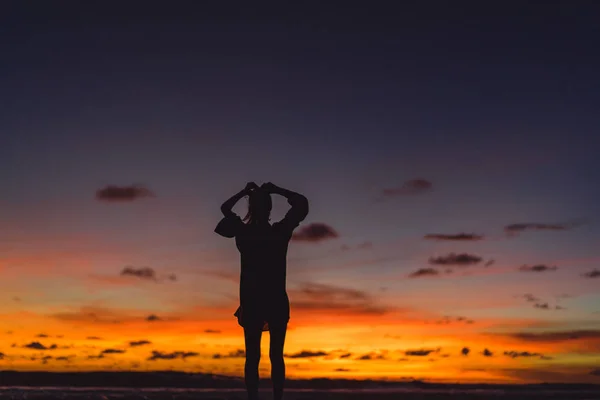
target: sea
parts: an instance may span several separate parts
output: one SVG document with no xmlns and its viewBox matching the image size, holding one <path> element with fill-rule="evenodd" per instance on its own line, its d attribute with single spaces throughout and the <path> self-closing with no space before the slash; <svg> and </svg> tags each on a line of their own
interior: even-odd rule
<svg viewBox="0 0 600 400">
<path fill-rule="evenodd" d="M 521 389 L 449 389 L 388 388 L 384 389 L 336 389 L 326 390 L 304 389 L 294 389 L 286 390 L 283 400 L 390 400 L 394 399 L 403 400 L 509 400 L 600 400 L 600 389 L 567 390 Z M 50 399 L 73 400 L 85 399 L 94 400 L 165 400 L 169 399 L 186 400 L 246 400 L 246 395 L 244 389 L 202 389 L 150 388 L 146 389 L 134 388 L 96 388 L 88 387 L 84 388 L 58 387 L 0 387 L 0 400 L 8 399 L 15 400 L 43 400 Z M 272 398 L 269 390 L 262 390 L 260 400 L 266 400 Z"/>
</svg>

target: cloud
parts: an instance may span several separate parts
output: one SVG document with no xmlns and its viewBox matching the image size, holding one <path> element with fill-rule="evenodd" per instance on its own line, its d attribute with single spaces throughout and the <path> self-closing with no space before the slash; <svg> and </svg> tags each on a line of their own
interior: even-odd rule
<svg viewBox="0 0 600 400">
<path fill-rule="evenodd" d="M 52 358 L 54 357 L 47 355 L 40 358 L 40 360 L 41 360 L 43 364 L 47 364 L 48 360 L 54 359 Z M 32 359 L 33 360 L 35 360 L 34 356 Z"/>
<path fill-rule="evenodd" d="M 147 340 L 140 340 L 138 341 L 130 341 L 129 344 L 130 347 L 138 347 L 140 346 L 152 344 L 152 342 Z"/>
<path fill-rule="evenodd" d="M 544 309 L 546 310 L 550 308 L 548 303 L 536 303 L 535 305 L 534 303 L 534 308 L 540 309 Z"/>
<path fill-rule="evenodd" d="M 426 193 L 432 189 L 432 183 L 424 179 L 419 178 L 405 181 L 401 186 L 392 188 L 384 188 L 382 191 L 382 195 L 385 197 L 391 197 L 407 195 L 414 195 Z"/>
<path fill-rule="evenodd" d="M 70 361 L 71 358 L 75 358 L 75 356 L 71 355 L 69 356 L 60 356 L 55 358 L 56 361 Z"/>
<path fill-rule="evenodd" d="M 582 274 L 583 277 L 588 278 L 596 278 L 600 277 L 600 270 L 596 269 L 593 270 Z"/>
<path fill-rule="evenodd" d="M 110 348 L 104 350 L 100 353 L 101 355 L 110 354 L 122 354 L 126 352 L 125 350 L 118 349 L 114 349 Z"/>
<path fill-rule="evenodd" d="M 526 342 L 534 342 L 551 343 L 575 340 L 600 340 L 600 330 L 576 330 L 572 331 L 538 332 L 540 333 L 522 332 L 508 334 L 508 336 Z"/>
<path fill-rule="evenodd" d="M 145 187 L 138 185 L 124 186 L 109 185 L 96 191 L 96 199 L 108 202 L 125 202 L 147 197 L 155 197 L 154 193 Z"/>
<path fill-rule="evenodd" d="M 487 261 L 484 265 L 486 267 L 488 267 L 494 264 L 495 262 L 495 260 L 493 259 L 491 259 Z"/>
<path fill-rule="evenodd" d="M 0 352 L 0 360 L 4 359 L 6 355 L 4 354 L 6 353 Z"/>
<path fill-rule="evenodd" d="M 348 352 L 349 353 L 345 353 L 339 356 L 340 359 L 350 358 L 352 355 L 352 353 Z"/>
<path fill-rule="evenodd" d="M 481 354 L 486 357 L 492 357 L 493 355 L 493 351 L 492 353 L 489 349 L 485 348 Z"/>
<path fill-rule="evenodd" d="M 526 231 L 562 231 L 571 229 L 579 226 L 583 223 L 579 222 L 575 222 L 571 223 L 559 224 L 537 223 L 518 223 L 512 224 L 505 226 L 504 230 L 506 234 L 510 236 L 514 236 Z"/>
<path fill-rule="evenodd" d="M 445 265 L 466 266 L 478 264 L 482 261 L 481 257 L 475 255 L 464 253 L 457 254 L 455 253 L 450 253 L 446 256 L 432 257 L 429 258 L 429 263 L 433 265 Z"/>
<path fill-rule="evenodd" d="M 428 234 L 424 236 L 424 239 L 430 240 L 447 241 L 476 241 L 481 240 L 484 238 L 482 235 L 478 235 L 473 233 L 467 234 L 469 233 L 461 233 L 457 234 Z"/>
<path fill-rule="evenodd" d="M 526 265 L 522 265 L 519 269 L 520 271 L 527 272 L 538 272 L 553 271 L 557 270 L 557 266 L 550 266 L 542 264 L 541 264 L 530 266 Z"/>
<path fill-rule="evenodd" d="M 76 311 L 62 312 L 51 315 L 58 320 L 69 322 L 105 324 L 119 324 L 125 322 L 139 321 L 140 317 L 133 315 L 133 314 L 120 309 L 114 309 L 91 306 L 85 306 Z"/>
<path fill-rule="evenodd" d="M 292 304 L 293 308 L 316 312 L 321 311 L 338 313 L 343 312 L 352 314 L 369 315 L 381 315 L 393 310 L 393 308 L 379 305 L 376 304 L 374 298 L 366 292 L 356 289 L 317 283 L 313 282 L 308 282 L 288 291 L 293 299 Z"/>
<path fill-rule="evenodd" d="M 600 369 L 595 369 L 594 371 L 593 369 L 590 373 L 590 375 L 596 376 L 600 376 Z"/>
<path fill-rule="evenodd" d="M 370 353 L 367 353 L 354 359 L 357 360 L 361 361 L 372 360 L 386 360 L 387 358 L 388 357 L 384 354 Z"/>
<path fill-rule="evenodd" d="M 122 276 L 132 276 L 148 280 L 156 280 L 156 273 L 152 268 L 148 267 L 143 267 L 137 268 L 129 266 L 124 267 L 120 274 Z"/>
<path fill-rule="evenodd" d="M 125 266 L 119 275 L 124 276 L 130 276 L 142 279 L 156 282 L 163 281 L 170 281 L 175 282 L 177 279 L 176 275 L 172 273 L 163 277 L 159 279 L 159 278 L 155 270 L 149 267 L 139 267 Z"/>
<path fill-rule="evenodd" d="M 213 334 L 219 334 L 222 332 L 219 330 L 207 329 L 203 331 L 206 333 Z"/>
<path fill-rule="evenodd" d="M 184 360 L 189 357 L 195 357 L 200 355 L 196 352 L 189 352 L 177 351 L 169 353 L 166 353 L 158 351 L 152 351 L 152 355 L 147 359 L 148 361 L 165 360 L 182 359 Z"/>
<path fill-rule="evenodd" d="M 100 337 L 96 336 L 89 336 L 85 338 L 88 340 L 104 340 Z"/>
<path fill-rule="evenodd" d="M 513 359 L 518 358 L 524 357 L 526 358 L 537 357 L 541 359 L 549 359 L 543 355 L 543 354 L 535 352 L 523 351 L 520 352 L 512 350 L 513 351 L 504 351 L 503 355 L 513 358 Z"/>
<path fill-rule="evenodd" d="M 338 372 L 349 372 L 353 371 L 350 369 L 342 368 L 338 368 L 333 371 Z"/>
<path fill-rule="evenodd" d="M 224 354 L 220 354 L 218 353 L 213 355 L 213 359 L 235 358 L 244 358 L 245 356 L 245 350 L 241 349 L 237 349 L 237 350 Z"/>
<path fill-rule="evenodd" d="M 157 321 L 161 321 L 161 318 L 154 314 L 152 314 L 147 317 L 146 318 L 147 321 L 152 322 Z"/>
<path fill-rule="evenodd" d="M 469 356 L 468 355 L 470 351 L 470 348 L 467 347 L 463 347 L 461 350 L 461 354 L 465 356 Z"/>
<path fill-rule="evenodd" d="M 46 334 L 39 334 L 34 337 L 39 338 L 47 338 L 50 336 Z"/>
<path fill-rule="evenodd" d="M 369 299 L 369 295 L 363 291 L 355 289 L 312 282 L 308 282 L 301 285 L 297 290 L 297 292 L 311 298 L 311 299 L 324 301 L 327 300 L 334 301 L 339 299 L 348 300 L 359 300 L 361 301 Z"/>
<path fill-rule="evenodd" d="M 435 276 L 439 275 L 439 271 L 432 268 L 422 268 L 415 271 L 408 275 L 409 278 L 414 278 L 428 276 Z"/>
<path fill-rule="evenodd" d="M 432 353 L 438 353 L 442 349 L 438 348 L 436 349 L 417 349 L 407 350 L 403 353 L 407 356 L 427 356 Z"/>
<path fill-rule="evenodd" d="M 541 300 L 535 296 L 531 294 L 525 294 L 523 296 L 527 302 L 538 302 Z"/>
<path fill-rule="evenodd" d="M 313 223 L 303 227 L 297 232 L 292 235 L 292 240 L 298 241 L 311 242 L 319 242 L 324 240 L 338 238 L 339 234 L 330 226 L 326 224 L 322 223 Z"/>
<path fill-rule="evenodd" d="M 23 346 L 23 348 L 26 348 L 38 350 L 53 350 L 58 348 L 59 347 L 55 344 L 51 344 L 53 345 L 47 347 L 39 342 L 35 341 L 30 343 Z"/>
<path fill-rule="evenodd" d="M 301 351 L 293 354 L 287 355 L 285 355 L 285 357 L 290 358 L 305 358 L 318 357 L 327 356 L 329 353 L 322 351 L 317 351 L 303 350 Z"/>
<path fill-rule="evenodd" d="M 460 316 L 456 317 L 444 316 L 442 319 L 434 321 L 433 323 L 439 325 L 447 325 L 451 324 L 455 322 L 462 322 L 466 324 L 473 324 L 474 322 L 473 320 L 466 317 Z M 430 322 L 426 322 L 424 323 L 428 323 Z"/>
</svg>

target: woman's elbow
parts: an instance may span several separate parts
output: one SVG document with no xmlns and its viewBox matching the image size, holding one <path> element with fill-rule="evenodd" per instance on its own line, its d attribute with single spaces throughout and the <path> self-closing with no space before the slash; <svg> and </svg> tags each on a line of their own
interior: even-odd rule
<svg viewBox="0 0 600 400">
<path fill-rule="evenodd" d="M 224 205 L 220 207 L 220 209 L 223 215 L 226 216 L 230 214 L 231 214 L 232 210 L 228 207 Z"/>
<path fill-rule="evenodd" d="M 308 199 L 304 196 L 301 195 L 299 202 L 299 209 L 300 209 L 303 216 L 303 219 L 308 215 L 309 211 L 309 204 Z"/>
</svg>

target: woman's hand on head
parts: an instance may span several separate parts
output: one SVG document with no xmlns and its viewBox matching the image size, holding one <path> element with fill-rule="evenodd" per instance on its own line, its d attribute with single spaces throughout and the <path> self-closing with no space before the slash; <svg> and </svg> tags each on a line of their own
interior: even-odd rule
<svg viewBox="0 0 600 400">
<path fill-rule="evenodd" d="M 254 190 L 257 189 L 258 189 L 258 185 L 256 183 L 252 182 L 248 182 L 245 187 L 244 190 L 249 193 Z"/>
<path fill-rule="evenodd" d="M 261 185 L 261 189 L 265 190 L 268 193 L 273 193 L 274 190 L 276 186 L 272 183 L 270 182 L 266 182 Z"/>
</svg>

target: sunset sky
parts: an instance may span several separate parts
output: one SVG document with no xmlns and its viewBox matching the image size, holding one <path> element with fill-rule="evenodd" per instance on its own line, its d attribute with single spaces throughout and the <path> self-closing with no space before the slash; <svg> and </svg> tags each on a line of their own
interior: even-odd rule
<svg viewBox="0 0 600 400">
<path fill-rule="evenodd" d="M 239 255 L 233 241 L 214 234 L 222 202 L 251 182 L 270 182 L 308 196 L 311 208 L 288 252 L 288 289 L 292 313 L 285 348 L 288 377 L 311 377 L 420 379 L 445 382 L 600 382 L 600 156 L 600 35 L 598 2 L 493 2 L 498 5 L 452 7 L 450 2 L 415 2 L 411 5 L 386 9 L 333 2 L 315 7 L 200 6 L 110 7 L 4 4 L 0 24 L 0 329 L 0 369 L 68 371 L 83 370 L 180 370 L 242 375 L 244 335 L 233 314 L 238 304 Z M 282 197 L 274 197 L 273 221 L 281 218 L 289 207 Z M 268 377 L 268 335 L 263 335 L 261 374 Z M 244 216 L 244 199 L 233 210 Z"/>
</svg>

